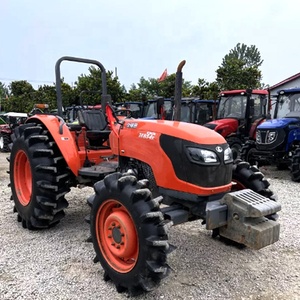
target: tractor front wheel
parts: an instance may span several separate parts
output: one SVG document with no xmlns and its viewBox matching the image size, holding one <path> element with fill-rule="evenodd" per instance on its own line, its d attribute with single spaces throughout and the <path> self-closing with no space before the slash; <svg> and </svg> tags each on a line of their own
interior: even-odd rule
<svg viewBox="0 0 300 300">
<path fill-rule="evenodd" d="M 257 193 L 262 195 L 273 200 L 276 198 L 273 192 L 269 189 L 270 183 L 259 170 L 256 166 L 252 165 L 252 166 L 247 162 L 240 160 L 236 160 L 234 163 L 233 168 L 232 181 L 235 183 L 232 188 L 232 191 L 237 191 L 243 189 L 250 189 Z"/>
<path fill-rule="evenodd" d="M 299 148 L 295 150 L 292 156 L 291 171 L 291 176 L 292 180 L 296 182 L 300 182 L 300 148 Z"/>
<path fill-rule="evenodd" d="M 240 158 L 241 153 L 242 143 L 240 139 L 235 137 L 231 137 L 227 139 L 227 143 L 228 143 L 232 151 L 232 155 L 234 160 Z"/>
<path fill-rule="evenodd" d="M 255 141 L 248 141 L 242 146 L 241 150 L 241 154 L 240 158 L 245 161 L 248 162 L 249 162 L 250 165 L 256 165 L 258 168 L 259 164 L 258 162 L 255 158 L 254 153 L 257 152 L 256 148 Z"/>
<path fill-rule="evenodd" d="M 0 152 L 9 152 L 9 148 L 10 138 L 9 134 L 5 133 L 0 133 Z"/>
<path fill-rule="evenodd" d="M 32 124 L 24 124 L 15 129 L 13 136 L 13 144 L 10 159 L 10 177 L 12 196 L 15 206 L 14 210 L 18 213 L 18 221 L 22 222 L 24 228 L 32 229 L 47 228 L 56 225 L 64 216 L 64 209 L 69 205 L 64 196 L 70 189 L 68 182 L 70 178 L 70 173 L 62 156 L 52 137 L 46 129 L 42 125 Z"/>
<path fill-rule="evenodd" d="M 134 295 L 140 294 L 144 291 L 150 291 L 157 287 L 163 277 L 167 276 L 168 270 L 168 266 L 166 262 L 168 248 L 169 248 L 167 232 L 163 216 L 159 208 L 161 197 L 153 199 L 150 191 L 145 185 L 145 180 L 137 181 L 136 177 L 127 174 L 115 173 L 108 176 L 103 180 L 94 185 L 95 193 L 88 201 L 91 207 L 90 225 L 93 244 L 96 254 L 95 262 L 99 260 L 105 272 L 104 277 L 105 281 L 111 279 L 116 286 L 118 292 L 122 292 L 128 289 L 129 294 Z"/>
</svg>

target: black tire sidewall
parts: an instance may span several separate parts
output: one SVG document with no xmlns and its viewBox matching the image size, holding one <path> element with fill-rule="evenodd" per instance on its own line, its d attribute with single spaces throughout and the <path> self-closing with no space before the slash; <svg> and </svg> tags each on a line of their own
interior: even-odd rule
<svg viewBox="0 0 300 300">
<path fill-rule="evenodd" d="M 15 205 L 18 212 L 22 218 L 22 219 L 29 220 L 30 218 L 34 213 L 34 209 L 36 206 L 36 196 L 35 198 L 36 192 L 36 188 L 37 188 L 35 183 L 37 179 L 35 174 L 34 167 L 32 159 L 32 155 L 30 153 L 28 145 L 27 147 L 27 142 L 25 142 L 23 138 L 18 138 L 14 143 L 11 151 L 10 162 L 10 178 L 12 194 L 15 201 Z M 25 206 L 21 204 L 18 197 L 14 182 L 14 170 L 13 170 L 15 163 L 15 159 L 18 152 L 19 152 L 22 151 L 25 153 L 30 164 L 32 177 L 32 191 L 30 199 L 30 202 Z"/>
<path fill-rule="evenodd" d="M 139 247 L 138 260 L 136 264 L 133 269 L 126 273 L 120 273 L 115 270 L 111 267 L 103 256 L 97 241 L 96 237 L 95 220 L 91 215 L 91 232 L 95 251 L 104 270 L 108 272 L 109 277 L 116 283 L 122 283 L 126 286 L 130 286 L 137 281 L 138 275 L 145 272 L 147 268 L 146 263 L 149 253 L 149 248 L 145 239 L 147 235 L 148 236 L 152 236 L 148 229 L 147 231 L 147 226 L 144 226 L 141 221 L 141 216 L 143 213 L 144 205 L 141 203 L 132 205 L 130 197 L 131 191 L 127 190 L 125 193 L 124 189 L 121 193 L 113 192 L 108 195 L 105 188 L 98 194 L 96 194 L 93 205 L 92 210 L 93 211 L 92 215 L 97 216 L 97 211 L 103 203 L 109 199 L 117 200 L 121 202 L 127 210 L 131 216 L 131 217 L 134 222 L 138 237 Z"/>
</svg>

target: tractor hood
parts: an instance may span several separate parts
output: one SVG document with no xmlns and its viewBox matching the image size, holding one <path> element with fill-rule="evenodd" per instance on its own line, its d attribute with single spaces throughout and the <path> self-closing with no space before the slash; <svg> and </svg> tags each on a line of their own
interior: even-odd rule
<svg viewBox="0 0 300 300">
<path fill-rule="evenodd" d="M 217 120 L 204 124 L 204 126 L 213 130 L 217 132 L 223 136 L 223 137 L 227 137 L 230 134 L 237 131 L 238 125 L 239 124 L 237 119 L 229 118 L 225 118 L 227 119 L 221 119 Z"/>
<path fill-rule="evenodd" d="M 257 129 L 278 129 L 286 127 L 287 125 L 295 123 L 299 123 L 299 119 L 297 118 L 283 118 L 279 119 L 267 120 L 259 125 Z"/>
<path fill-rule="evenodd" d="M 158 136 L 164 134 L 199 144 L 206 145 L 204 144 L 211 145 L 222 144 L 226 143 L 225 139 L 218 134 L 207 128 L 196 124 L 175 121 L 157 120 L 133 119 L 135 120 L 125 120 L 122 131 L 128 131 L 141 139 L 152 139 L 153 136 Z"/>
</svg>

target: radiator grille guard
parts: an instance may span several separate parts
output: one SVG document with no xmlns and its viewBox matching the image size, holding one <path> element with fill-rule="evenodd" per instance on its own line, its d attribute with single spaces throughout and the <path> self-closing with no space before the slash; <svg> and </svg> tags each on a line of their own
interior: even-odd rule
<svg viewBox="0 0 300 300">
<path fill-rule="evenodd" d="M 280 224 L 266 217 L 267 216 L 274 214 L 281 210 L 280 204 L 249 189 L 244 189 L 244 190 L 228 193 L 219 201 L 219 205 L 212 206 L 207 211 L 207 229 L 214 229 L 209 227 L 212 223 L 216 227 L 217 222 L 221 225 L 219 228 L 219 235 L 247 246 L 254 249 L 259 249 L 274 243 L 279 240 Z M 226 207 L 226 221 L 220 219 L 217 212 L 222 212 L 224 217 L 224 210 Z"/>
</svg>

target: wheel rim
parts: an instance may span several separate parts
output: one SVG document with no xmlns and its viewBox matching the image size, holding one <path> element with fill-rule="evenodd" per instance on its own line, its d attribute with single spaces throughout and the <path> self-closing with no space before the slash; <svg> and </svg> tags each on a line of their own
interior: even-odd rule
<svg viewBox="0 0 300 300">
<path fill-rule="evenodd" d="M 25 152 L 23 151 L 18 151 L 15 158 L 14 167 L 14 183 L 17 196 L 17 197 L 19 201 L 23 206 L 27 206 L 30 202 L 32 191 L 32 174 L 29 160 Z"/>
<path fill-rule="evenodd" d="M 3 149 L 4 147 L 4 139 L 2 135 L 0 137 L 0 149 Z"/>
<path fill-rule="evenodd" d="M 123 273 L 127 273 L 133 269 L 137 262 L 139 249 L 137 233 L 136 230 L 135 225 L 127 209 L 118 201 L 110 199 L 101 205 L 97 211 L 96 220 L 96 234 L 98 245 L 103 256 L 108 264 L 118 272 Z"/>
</svg>

